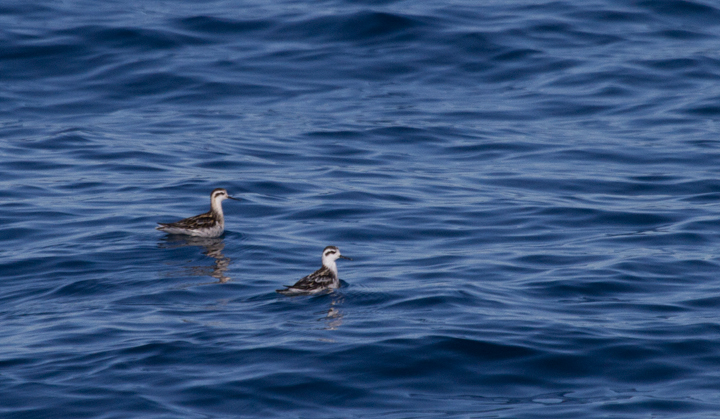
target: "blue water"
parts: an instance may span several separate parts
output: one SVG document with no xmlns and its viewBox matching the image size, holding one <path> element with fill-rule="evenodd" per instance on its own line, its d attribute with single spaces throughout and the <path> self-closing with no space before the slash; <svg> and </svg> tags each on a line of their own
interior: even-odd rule
<svg viewBox="0 0 720 419">
<path fill-rule="evenodd" d="M 352 1 L 291 2 L 165 1 L 43 2 L 7 0 L 0 7 L 0 416 L 4 418 L 692 418 L 720 416 L 720 4 L 706 0 L 618 1 Z M 222 186 L 243 201 L 225 201 L 226 233 L 219 239 L 192 240 L 163 235 L 155 225 L 208 211 L 210 190 Z M 318 268 L 324 246 L 336 245 L 355 261 L 338 261 L 343 287 L 329 294 L 289 298 L 274 292 Z"/>
</svg>

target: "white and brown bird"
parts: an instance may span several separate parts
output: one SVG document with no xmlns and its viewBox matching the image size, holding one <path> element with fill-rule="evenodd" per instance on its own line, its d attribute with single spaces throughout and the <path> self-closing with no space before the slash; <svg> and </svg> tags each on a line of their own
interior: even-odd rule
<svg viewBox="0 0 720 419">
<path fill-rule="evenodd" d="M 288 286 L 284 289 L 276 290 L 277 292 L 285 295 L 308 294 L 313 294 L 324 290 L 339 288 L 340 284 L 336 262 L 338 258 L 353 260 L 342 255 L 336 246 L 328 246 L 323 250 L 322 257 L 322 267 L 313 273 L 304 277 L 292 286 Z"/>
<path fill-rule="evenodd" d="M 224 217 L 222 205 L 222 201 L 226 199 L 239 200 L 239 199 L 229 196 L 226 190 L 222 188 L 217 188 L 212 191 L 211 196 L 211 208 L 209 212 L 185 219 L 172 223 L 157 223 L 160 225 L 155 228 L 170 234 L 177 234 L 201 237 L 219 237 L 224 231 Z"/>
</svg>

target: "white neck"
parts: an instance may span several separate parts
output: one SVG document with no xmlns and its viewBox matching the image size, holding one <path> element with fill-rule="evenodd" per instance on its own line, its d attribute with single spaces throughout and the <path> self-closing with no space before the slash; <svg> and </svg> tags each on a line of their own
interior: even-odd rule
<svg viewBox="0 0 720 419">
<path fill-rule="evenodd" d="M 329 269 L 333 272 L 336 277 L 338 277 L 337 265 L 336 264 L 335 260 L 330 260 L 329 258 L 325 260 L 323 260 L 323 266 Z"/>
<path fill-rule="evenodd" d="M 211 211 L 218 215 L 221 219 L 222 218 L 224 214 L 223 213 L 222 204 L 223 198 L 221 197 L 217 197 L 211 201 Z"/>
</svg>

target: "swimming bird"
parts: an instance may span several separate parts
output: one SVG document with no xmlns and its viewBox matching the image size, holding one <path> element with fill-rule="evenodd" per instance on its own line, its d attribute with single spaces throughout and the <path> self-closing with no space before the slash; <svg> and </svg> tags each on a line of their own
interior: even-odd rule
<svg viewBox="0 0 720 419">
<path fill-rule="evenodd" d="M 287 286 L 283 289 L 275 291 L 285 295 L 306 294 L 313 294 L 328 289 L 332 289 L 339 288 L 340 284 L 336 263 L 335 261 L 339 258 L 353 260 L 342 255 L 336 246 L 328 246 L 323 250 L 322 257 L 322 267 L 313 273 L 304 277 L 292 286 Z"/>
<path fill-rule="evenodd" d="M 160 225 L 156 229 L 171 234 L 179 234 L 202 237 L 218 237 L 224 232 L 224 216 L 222 206 L 222 201 L 226 199 L 239 200 L 239 199 L 229 196 L 226 190 L 222 188 L 217 188 L 212 191 L 211 196 L 211 208 L 209 212 L 185 219 L 172 223 L 157 223 Z"/>
</svg>

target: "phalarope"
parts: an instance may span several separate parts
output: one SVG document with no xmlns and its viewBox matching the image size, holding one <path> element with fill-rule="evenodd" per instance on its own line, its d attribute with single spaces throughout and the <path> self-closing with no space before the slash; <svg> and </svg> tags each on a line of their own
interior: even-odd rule
<svg viewBox="0 0 720 419">
<path fill-rule="evenodd" d="M 224 232 L 224 216 L 222 206 L 222 201 L 228 199 L 239 200 L 239 199 L 229 196 L 226 190 L 222 188 L 217 188 L 211 192 L 211 209 L 209 212 L 185 219 L 172 223 L 157 223 L 160 225 L 155 228 L 170 234 L 179 234 L 202 237 L 218 237 Z"/>
<path fill-rule="evenodd" d="M 313 273 L 304 277 L 292 286 L 288 286 L 284 289 L 276 290 L 277 292 L 285 295 L 302 294 L 313 294 L 328 289 L 332 289 L 339 288 L 340 285 L 336 263 L 335 261 L 339 258 L 353 260 L 342 255 L 336 246 L 328 246 L 323 250 L 322 259 L 322 267 Z"/>
</svg>

